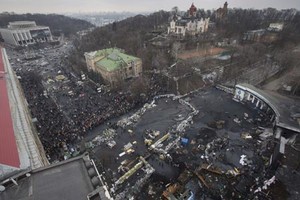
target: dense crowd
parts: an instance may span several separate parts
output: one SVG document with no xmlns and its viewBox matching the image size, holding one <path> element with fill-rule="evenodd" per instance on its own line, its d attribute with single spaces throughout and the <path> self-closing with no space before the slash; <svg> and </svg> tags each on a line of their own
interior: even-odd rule
<svg viewBox="0 0 300 200">
<path fill-rule="evenodd" d="M 62 84 L 54 94 L 56 101 L 53 100 L 50 96 L 44 95 L 44 87 L 42 83 L 42 77 L 34 73 L 29 73 L 25 72 L 22 76 L 21 82 L 32 116 L 37 119 L 36 126 L 38 131 L 46 153 L 49 157 L 50 161 L 58 160 L 62 160 L 67 146 L 68 149 L 74 148 L 82 139 L 86 135 L 88 131 L 110 119 L 119 116 L 144 103 L 149 98 L 131 98 L 129 94 L 125 93 L 111 92 L 104 94 L 99 94 L 91 82 L 86 81 L 84 85 L 78 85 L 71 81 L 68 84 L 68 88 L 73 90 L 73 94 L 69 95 L 66 90 L 64 90 Z M 157 91 L 162 88 L 157 84 L 153 84 L 151 88 L 153 92 L 147 97 L 157 94 Z"/>
</svg>

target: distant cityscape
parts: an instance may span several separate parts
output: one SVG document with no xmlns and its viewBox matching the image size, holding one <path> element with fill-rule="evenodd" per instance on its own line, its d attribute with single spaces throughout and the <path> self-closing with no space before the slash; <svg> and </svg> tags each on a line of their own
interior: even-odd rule
<svg viewBox="0 0 300 200">
<path fill-rule="evenodd" d="M 94 25 L 98 27 L 104 26 L 111 23 L 121 21 L 127 18 L 135 16 L 138 14 L 141 14 L 146 15 L 151 13 L 149 12 L 142 13 L 124 12 L 92 12 L 90 13 L 65 13 L 64 15 L 75 18 L 87 21 Z"/>
</svg>

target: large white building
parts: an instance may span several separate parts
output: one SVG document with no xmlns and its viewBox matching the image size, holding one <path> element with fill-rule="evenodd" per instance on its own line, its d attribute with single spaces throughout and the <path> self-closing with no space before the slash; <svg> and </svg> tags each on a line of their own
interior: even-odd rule
<svg viewBox="0 0 300 200">
<path fill-rule="evenodd" d="M 0 30 L 0 34 L 4 41 L 5 42 L 12 45 L 19 46 L 24 46 L 30 44 L 34 44 L 38 42 L 43 42 L 52 41 L 52 36 L 49 27 L 45 26 L 37 26 L 35 22 L 33 21 L 16 21 L 14 22 L 9 22 L 9 24 L 7 28 L 1 28 Z"/>
<path fill-rule="evenodd" d="M 168 27 L 168 34 L 173 33 L 184 36 L 187 34 L 194 35 L 205 32 L 208 30 L 209 20 L 211 19 L 207 18 L 205 19 L 201 18 L 200 20 L 196 19 L 196 20 L 185 19 L 173 20 L 170 22 L 170 27 Z"/>
<path fill-rule="evenodd" d="M 171 22 L 170 21 L 170 25 L 168 28 L 168 34 L 175 34 L 185 36 L 186 34 L 193 35 L 206 32 L 208 29 L 210 18 L 208 18 L 202 19 L 204 18 L 199 19 L 196 17 L 197 9 L 194 5 L 195 4 L 192 4 L 188 12 L 189 17 L 183 17 L 183 18 L 179 16 L 174 16 Z"/>
</svg>

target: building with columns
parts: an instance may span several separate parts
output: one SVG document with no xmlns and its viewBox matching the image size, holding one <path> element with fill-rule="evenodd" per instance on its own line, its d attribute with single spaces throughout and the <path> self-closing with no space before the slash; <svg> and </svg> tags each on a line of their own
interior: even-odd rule
<svg viewBox="0 0 300 200">
<path fill-rule="evenodd" d="M 243 83 L 244 84 L 239 84 L 235 86 L 235 91 L 233 99 L 239 102 L 247 102 L 251 104 L 257 108 L 270 114 L 271 119 L 276 127 L 281 129 L 286 130 L 297 133 L 300 133 L 300 118 L 297 113 L 300 113 L 300 102 L 294 99 L 289 98 L 270 91 L 261 90 L 249 84 Z"/>
<path fill-rule="evenodd" d="M 206 32 L 208 29 L 210 18 L 204 18 L 206 19 L 201 18 L 197 18 L 197 8 L 196 8 L 193 3 L 187 13 L 188 17 L 183 17 L 175 15 L 172 20 L 171 19 L 170 25 L 168 28 L 168 34 L 173 34 L 185 36 L 186 34 L 193 35 Z"/>
<path fill-rule="evenodd" d="M 16 46 L 24 46 L 41 42 L 47 42 L 52 41 L 52 35 L 49 27 L 45 26 L 39 26 L 33 21 L 16 21 L 14 22 L 9 22 L 9 24 L 7 28 L 1 28 L 0 31 L 0 35 L 6 44 L 7 43 Z"/>
<path fill-rule="evenodd" d="M 294 99 L 280 95 L 274 92 L 261 90 L 251 85 L 243 83 L 235 86 L 234 98 L 233 99 L 238 102 L 243 102 L 244 104 L 251 105 L 256 108 L 267 114 L 270 120 L 273 124 L 273 135 L 274 139 L 278 141 L 272 158 L 270 162 L 271 165 L 276 164 L 279 159 L 285 154 L 286 144 L 293 144 L 297 137 L 300 133 L 300 103 L 298 99 Z"/>
</svg>

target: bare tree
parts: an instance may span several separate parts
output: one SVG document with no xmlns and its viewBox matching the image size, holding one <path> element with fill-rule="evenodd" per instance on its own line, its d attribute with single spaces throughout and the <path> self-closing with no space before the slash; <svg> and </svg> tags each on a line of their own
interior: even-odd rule
<svg viewBox="0 0 300 200">
<path fill-rule="evenodd" d="M 179 50 L 181 46 L 180 42 L 175 42 L 172 44 L 171 53 L 172 56 L 177 62 Z"/>
<path fill-rule="evenodd" d="M 171 13 L 174 15 L 177 15 L 179 12 L 179 8 L 176 6 L 175 6 L 171 9 Z"/>
</svg>

